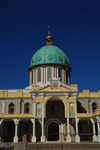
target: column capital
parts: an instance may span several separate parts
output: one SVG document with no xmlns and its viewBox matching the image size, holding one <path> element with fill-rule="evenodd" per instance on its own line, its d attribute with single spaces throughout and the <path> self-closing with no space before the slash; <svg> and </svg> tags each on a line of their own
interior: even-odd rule
<svg viewBox="0 0 100 150">
<path fill-rule="evenodd" d="M 100 117 L 98 116 L 96 116 L 97 122 L 100 122 Z"/>
<path fill-rule="evenodd" d="M 41 102 L 44 103 L 44 101 Z"/>
<path fill-rule="evenodd" d="M 44 99 L 45 93 L 41 93 L 39 94 L 41 97 L 41 99 Z"/>
<path fill-rule="evenodd" d="M 20 119 L 15 118 L 14 120 L 13 118 L 14 123 L 17 125 L 19 123 Z"/>
<path fill-rule="evenodd" d="M 79 94 L 80 93 L 73 93 L 70 95 L 74 96 L 74 99 L 78 99 L 77 98 Z"/>
<path fill-rule="evenodd" d="M 36 93 L 31 93 L 31 94 L 33 101 L 36 97 Z"/>
<path fill-rule="evenodd" d="M 68 99 L 70 95 L 69 93 L 65 93 L 66 100 L 67 99 Z"/>
</svg>

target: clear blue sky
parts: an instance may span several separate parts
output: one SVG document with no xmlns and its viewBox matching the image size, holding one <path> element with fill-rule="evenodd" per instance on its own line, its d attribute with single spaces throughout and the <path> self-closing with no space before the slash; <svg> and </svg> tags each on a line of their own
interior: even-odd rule
<svg viewBox="0 0 100 150">
<path fill-rule="evenodd" d="M 71 84 L 78 84 L 79 91 L 88 90 L 96 92 L 100 89 L 100 28 L 100 0 L 39 0 L 0 0 L 0 89 L 19 89 L 24 88 L 29 85 L 29 75 L 27 70 L 30 65 L 31 58 L 36 51 L 41 47 L 45 45 L 45 38 L 48 33 L 48 24 L 51 28 L 51 35 L 54 39 L 53 43 L 60 48 L 65 52 L 69 59 L 70 65 L 72 67 L 71 78 Z"/>
</svg>

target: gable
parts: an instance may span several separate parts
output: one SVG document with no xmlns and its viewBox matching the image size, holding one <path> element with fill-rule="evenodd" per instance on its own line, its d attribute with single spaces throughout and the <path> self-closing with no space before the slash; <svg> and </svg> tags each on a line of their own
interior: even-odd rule
<svg viewBox="0 0 100 150">
<path fill-rule="evenodd" d="M 61 84 L 59 89 L 57 90 L 50 90 L 50 85 L 46 85 L 38 88 L 35 90 L 37 91 L 41 92 L 39 91 L 44 92 L 45 91 L 46 92 L 50 91 L 55 92 L 60 92 L 58 91 L 67 92 L 74 92 L 78 90 L 71 88 L 71 86 L 69 85 L 63 85 Z"/>
</svg>

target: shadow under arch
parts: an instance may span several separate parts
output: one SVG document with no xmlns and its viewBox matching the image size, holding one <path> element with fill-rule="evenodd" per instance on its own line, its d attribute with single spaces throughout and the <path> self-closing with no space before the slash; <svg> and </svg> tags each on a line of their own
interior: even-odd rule
<svg viewBox="0 0 100 150">
<path fill-rule="evenodd" d="M 55 118 L 52 118 L 48 119 L 45 123 L 45 130 L 46 140 L 49 141 L 51 141 L 47 138 L 49 138 L 48 134 L 49 132 L 48 133 L 49 129 L 48 129 L 50 124 L 54 123 L 58 125 L 58 133 L 57 134 L 53 135 L 55 134 L 53 132 L 50 136 L 54 136 L 58 136 L 58 140 L 61 140 L 61 134 L 58 134 L 61 133 L 62 127 L 62 123 L 59 119 Z"/>
<path fill-rule="evenodd" d="M 65 101 L 61 98 L 57 96 L 53 96 L 49 98 L 45 101 L 44 108 L 44 113 L 45 111 L 44 115 L 46 118 L 46 107 L 47 103 L 51 100 L 55 100 L 55 101 L 59 100 L 62 101 L 63 105 L 64 103 L 64 112 L 66 115 L 66 105 Z"/>
<path fill-rule="evenodd" d="M 26 140 L 28 141 L 32 140 L 31 139 L 33 128 L 33 124 L 31 119 L 27 118 L 23 119 L 20 119 L 19 121 L 18 128 L 18 132 L 19 142 L 22 142 L 23 137 L 26 135 Z"/>
<path fill-rule="evenodd" d="M 1 129 L 1 137 L 3 140 L 3 142 L 13 142 L 13 139 L 15 135 L 15 123 L 13 119 L 4 119 L 2 120 Z"/>
<path fill-rule="evenodd" d="M 92 123 L 93 123 L 91 118 L 85 119 L 80 118 L 78 121 L 78 131 L 80 138 L 81 141 L 92 141 L 93 132 L 93 128 Z"/>
</svg>

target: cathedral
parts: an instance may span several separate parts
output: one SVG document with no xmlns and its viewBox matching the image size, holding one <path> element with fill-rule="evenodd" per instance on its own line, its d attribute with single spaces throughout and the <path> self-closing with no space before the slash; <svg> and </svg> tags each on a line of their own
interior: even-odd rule
<svg viewBox="0 0 100 150">
<path fill-rule="evenodd" d="M 49 33 L 46 39 L 46 45 L 42 47 L 38 50 L 36 52 L 32 57 L 30 63 L 30 67 L 28 68 L 29 76 L 29 85 L 24 89 L 14 89 L 0 90 L 0 140 L 3 140 L 3 142 L 12 142 L 17 143 L 21 141 L 26 137 L 27 141 L 35 143 L 39 141 L 40 142 L 46 142 L 53 141 L 57 142 L 61 141 L 66 142 L 78 142 L 85 141 L 100 142 L 100 90 L 97 92 L 89 92 L 89 90 L 83 90 L 83 92 L 78 92 L 78 84 L 70 84 L 70 74 L 72 70 L 71 66 L 70 66 L 68 58 L 64 52 L 58 47 L 53 45 L 53 39 Z"/>
</svg>

